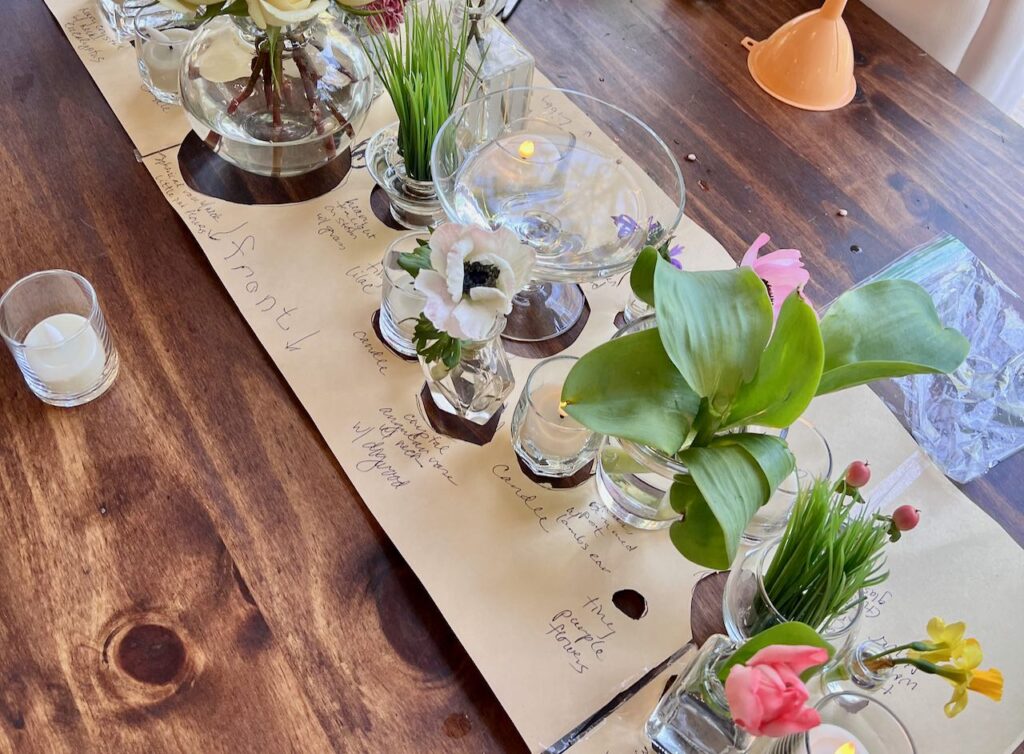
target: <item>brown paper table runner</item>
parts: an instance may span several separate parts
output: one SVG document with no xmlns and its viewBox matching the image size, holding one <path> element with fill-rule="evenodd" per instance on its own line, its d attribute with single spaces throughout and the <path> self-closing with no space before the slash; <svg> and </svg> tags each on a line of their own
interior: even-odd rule
<svg viewBox="0 0 1024 754">
<path fill-rule="evenodd" d="M 96 16 L 90 0 L 46 0 L 137 147 L 162 192 L 192 232 L 239 309 L 319 429 L 367 505 L 420 578 L 534 752 L 552 745 L 689 640 L 689 592 L 702 573 L 676 553 L 665 533 L 644 533 L 621 526 L 602 509 L 591 483 L 571 491 L 551 491 L 533 484 L 518 469 L 507 426 L 519 389 L 510 397 L 500 430 L 490 444 L 479 448 L 433 433 L 414 400 L 424 381 L 417 365 L 399 359 L 378 341 L 369 322 L 380 298 L 380 260 L 385 246 L 400 234 L 378 221 L 369 204 L 373 181 L 359 162 L 338 188 L 318 199 L 298 204 L 252 207 L 201 196 L 186 186 L 178 166 L 176 147 L 189 128 L 179 111 L 164 112 L 139 85 L 131 46 L 115 46 L 95 32 Z M 885 407 L 867 388 L 816 401 L 808 415 L 829 438 L 838 464 L 867 454 L 873 465 L 875 501 L 911 501 L 925 512 L 922 528 L 892 551 L 893 578 L 870 598 L 863 634 L 898 641 L 919 635 L 931 614 L 967 619 L 991 660 L 1005 671 L 1009 685 L 1002 707 L 977 699 L 958 720 L 945 721 L 940 708 L 949 689 L 937 679 L 902 679 L 885 693 L 907 719 L 922 751 L 947 751 L 951 741 L 962 741 L 966 751 L 1004 752 L 1021 739 L 1024 690 L 1013 680 L 1024 675 L 1024 661 L 1012 630 L 1024 615 L 1024 551 L 938 472 Z M 628 291 L 618 277 L 584 286 L 592 311 L 582 335 L 566 353 L 580 354 L 609 337 Z M 691 270 L 733 265 L 730 255 L 687 218 L 676 232 Z M 597 727 L 575 750 L 616 751 L 623 731 L 611 723 Z M 624 588 L 639 591 L 647 602 L 647 614 L 635 621 L 616 608 L 612 596 Z M 385 96 L 377 100 L 359 137 L 360 141 L 394 118 L 390 104 Z M 519 388 L 536 361 L 511 357 Z M 587 124 L 566 100 L 551 101 L 568 119 Z M 649 689 L 629 707 L 648 705 Z"/>
</svg>

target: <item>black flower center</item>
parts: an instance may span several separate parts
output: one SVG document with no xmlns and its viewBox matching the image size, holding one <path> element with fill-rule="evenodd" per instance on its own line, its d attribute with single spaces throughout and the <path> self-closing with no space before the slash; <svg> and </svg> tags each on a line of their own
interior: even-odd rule
<svg viewBox="0 0 1024 754">
<path fill-rule="evenodd" d="M 497 266 L 475 261 L 464 263 L 464 276 L 462 290 L 464 295 L 469 293 L 471 289 L 478 287 L 495 287 L 500 274 L 500 270 Z"/>
</svg>

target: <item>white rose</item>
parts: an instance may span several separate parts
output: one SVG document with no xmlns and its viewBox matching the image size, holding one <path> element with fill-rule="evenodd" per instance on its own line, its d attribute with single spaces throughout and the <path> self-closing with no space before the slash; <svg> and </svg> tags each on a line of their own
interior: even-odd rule
<svg viewBox="0 0 1024 754">
<path fill-rule="evenodd" d="M 513 232 L 505 228 L 490 232 L 474 226 L 443 224 L 430 237 L 430 251 L 431 270 L 421 270 L 415 279 L 415 288 L 425 296 L 424 314 L 437 328 L 455 338 L 480 341 L 488 335 L 498 315 L 507 315 L 512 309 L 512 298 L 529 281 L 535 258 L 534 250 L 522 243 Z"/>
<path fill-rule="evenodd" d="M 269 26 L 283 27 L 309 20 L 317 16 L 327 8 L 329 0 L 247 0 L 249 14 L 255 24 L 261 29 L 265 29 Z"/>
</svg>

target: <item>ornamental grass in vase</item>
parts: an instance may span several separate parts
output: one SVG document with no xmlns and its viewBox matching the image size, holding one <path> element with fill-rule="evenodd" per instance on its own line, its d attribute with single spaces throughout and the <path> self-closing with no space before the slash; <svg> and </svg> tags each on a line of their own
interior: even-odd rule
<svg viewBox="0 0 1024 754">
<path fill-rule="evenodd" d="M 433 184 L 430 160 L 434 140 L 442 126 L 462 100 L 468 39 L 464 12 L 456 19 L 450 7 L 443 7 L 433 0 L 408 6 L 402 25 L 396 35 L 380 34 L 360 38 L 368 53 L 375 71 L 394 105 L 398 120 L 373 135 L 366 148 L 366 165 L 373 179 L 389 196 L 392 216 L 400 225 L 413 230 L 432 228 L 444 220 L 444 213 Z"/>
<path fill-rule="evenodd" d="M 650 246 L 639 255 L 630 278 L 634 293 L 656 310 L 646 328 L 617 337 L 584 355 L 569 374 L 561 394 L 565 411 L 582 424 L 624 446 L 599 455 L 598 489 L 602 499 L 636 500 L 636 493 L 654 477 L 664 488 L 658 507 L 671 510 L 670 540 L 685 557 L 705 567 L 727 570 L 734 560 L 742 534 L 754 514 L 793 470 L 795 462 L 781 431 L 799 418 L 814 397 L 886 377 L 953 371 L 965 358 L 969 344 L 957 331 L 942 327 L 928 293 L 912 281 L 881 280 L 844 293 L 820 320 L 792 280 L 800 264 L 790 257 L 757 256 L 766 236 L 748 252 L 752 264 L 733 270 L 691 272 L 680 270 Z"/>
<path fill-rule="evenodd" d="M 195 13 L 202 24 L 185 49 L 180 70 L 181 103 L 195 132 L 217 155 L 243 170 L 267 176 L 288 177 L 310 172 L 329 163 L 350 146 L 372 103 L 372 75 L 370 63 L 354 35 L 327 12 L 328 0 L 224 0 L 201 5 L 183 0 L 160 0 L 164 5 L 180 11 Z"/>
</svg>

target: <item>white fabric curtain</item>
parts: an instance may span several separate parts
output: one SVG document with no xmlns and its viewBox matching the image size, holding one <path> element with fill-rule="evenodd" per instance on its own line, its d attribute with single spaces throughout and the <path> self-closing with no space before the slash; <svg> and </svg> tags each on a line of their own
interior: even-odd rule
<svg viewBox="0 0 1024 754">
<path fill-rule="evenodd" d="M 1004 111 L 1011 112 L 1024 97 L 1024 0 L 864 0 L 865 3 L 940 62 Z"/>
</svg>

